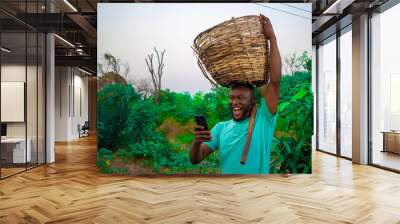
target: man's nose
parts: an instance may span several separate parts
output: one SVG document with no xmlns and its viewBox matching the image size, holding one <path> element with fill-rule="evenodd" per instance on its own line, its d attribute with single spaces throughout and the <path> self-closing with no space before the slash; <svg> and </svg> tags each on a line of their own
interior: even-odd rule
<svg viewBox="0 0 400 224">
<path fill-rule="evenodd" d="M 232 99 L 231 102 L 232 105 L 236 105 L 239 104 L 239 100 L 237 99 Z"/>
</svg>

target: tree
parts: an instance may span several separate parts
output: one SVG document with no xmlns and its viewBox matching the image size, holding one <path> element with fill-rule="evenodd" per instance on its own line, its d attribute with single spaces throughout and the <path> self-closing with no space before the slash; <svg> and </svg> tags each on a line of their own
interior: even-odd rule
<svg viewBox="0 0 400 224">
<path fill-rule="evenodd" d="M 298 55 L 295 53 L 287 55 L 285 59 L 285 69 L 287 73 L 293 75 L 297 72 L 302 70 L 304 71 L 311 72 L 312 66 L 312 62 L 310 56 L 309 56 L 307 51 L 302 51 L 304 52 L 300 55 Z"/>
<path fill-rule="evenodd" d="M 304 51 L 300 57 L 301 62 L 302 66 L 307 72 L 311 72 L 312 66 L 312 61 L 307 51 Z"/>
<path fill-rule="evenodd" d="M 120 59 L 117 58 L 110 53 L 105 53 L 104 56 L 105 64 L 98 64 L 98 73 L 101 75 L 103 75 L 109 72 L 111 72 L 119 74 L 126 78 L 128 75 L 130 71 L 130 68 L 128 62 L 122 63 Z M 123 72 L 121 72 L 121 67 L 125 68 Z"/>
<path fill-rule="evenodd" d="M 127 129 L 128 124 L 128 118 L 136 111 L 132 111 L 132 104 L 140 100 L 140 95 L 136 93 L 131 85 L 122 85 L 118 83 L 107 85 L 97 92 L 97 114 L 98 118 L 97 122 L 98 148 L 106 148 L 115 151 L 121 148 L 125 148 L 128 143 L 130 142 L 133 137 L 133 128 Z"/>
<path fill-rule="evenodd" d="M 124 84 L 128 84 L 127 77 L 130 69 L 128 64 L 124 64 L 123 67 L 125 68 L 124 73 L 123 71 L 121 76 L 121 65 L 120 59 L 118 59 L 111 54 L 109 53 L 105 53 L 104 56 L 105 63 L 103 64 L 98 63 L 98 71 L 99 75 L 98 80 L 98 89 L 102 89 L 105 85 L 115 83 Z"/>
<path fill-rule="evenodd" d="M 146 64 L 151 75 L 153 85 L 154 89 L 154 93 L 156 102 L 158 105 L 160 102 L 160 94 L 161 86 L 162 82 L 161 81 L 163 73 L 164 65 L 164 59 L 165 49 L 161 51 L 161 55 L 160 53 L 155 46 L 154 48 L 157 58 L 158 65 L 157 67 L 157 71 L 155 71 L 153 61 L 154 54 L 152 53 L 148 55 L 147 54 L 147 58 L 145 58 Z"/>
<path fill-rule="evenodd" d="M 110 53 L 106 53 L 105 52 L 104 57 L 106 61 L 106 66 L 107 66 L 105 71 L 108 72 L 110 68 L 113 72 L 118 73 L 119 73 L 120 69 L 119 60 L 120 62 L 120 60 L 116 58 L 112 55 Z"/>
<path fill-rule="evenodd" d="M 136 92 L 142 94 L 145 100 L 146 99 L 154 92 L 154 90 L 152 87 L 152 82 L 150 79 L 146 78 L 139 78 L 141 79 L 136 79 L 132 81 L 134 87 Z"/>
<path fill-rule="evenodd" d="M 302 67 L 302 64 L 301 57 L 298 57 L 296 53 L 294 53 L 286 56 L 285 61 L 285 69 L 287 73 L 292 75 Z"/>
</svg>

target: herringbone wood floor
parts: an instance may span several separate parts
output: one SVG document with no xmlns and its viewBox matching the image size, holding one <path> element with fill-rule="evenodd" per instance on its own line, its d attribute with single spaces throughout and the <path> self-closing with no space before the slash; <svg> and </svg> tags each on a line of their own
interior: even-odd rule
<svg viewBox="0 0 400 224">
<path fill-rule="evenodd" d="M 400 175 L 368 166 L 352 165 L 350 161 L 336 158 L 316 151 L 313 155 L 313 175 L 292 175 L 288 177 L 274 176 L 184 177 L 139 177 L 99 175 L 95 166 L 96 150 L 95 138 L 91 137 L 67 144 L 58 144 L 56 148 L 56 163 L 40 167 L 7 179 L 0 181 L 0 223 L 178 223 L 247 223 L 251 222 L 270 223 L 400 223 Z"/>
</svg>

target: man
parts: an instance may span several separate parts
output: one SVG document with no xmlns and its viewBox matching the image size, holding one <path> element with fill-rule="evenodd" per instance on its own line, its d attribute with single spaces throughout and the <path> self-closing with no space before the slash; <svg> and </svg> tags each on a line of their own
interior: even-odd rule
<svg viewBox="0 0 400 224">
<path fill-rule="evenodd" d="M 194 164 L 200 163 L 203 159 L 215 150 L 220 149 L 220 170 L 221 174 L 268 174 L 271 148 L 274 131 L 277 119 L 277 106 L 279 98 L 281 73 L 281 59 L 272 25 L 267 17 L 261 15 L 261 18 L 265 37 L 270 40 L 270 81 L 266 90 L 263 94 L 263 99 L 255 115 L 253 132 L 247 158 L 246 163 L 242 164 L 240 163 L 247 136 L 251 112 L 256 105 L 255 95 L 253 86 L 248 84 L 235 84 L 231 86 L 230 99 L 230 106 L 232 113 L 232 120 L 217 123 L 210 132 L 206 130 L 201 126 L 197 126 L 195 132 L 195 139 L 192 144 L 190 151 L 191 162 Z"/>
</svg>

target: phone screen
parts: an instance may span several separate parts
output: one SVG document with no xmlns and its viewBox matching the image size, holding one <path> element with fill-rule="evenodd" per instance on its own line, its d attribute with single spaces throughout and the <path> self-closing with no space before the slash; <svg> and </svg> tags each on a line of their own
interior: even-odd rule
<svg viewBox="0 0 400 224">
<path fill-rule="evenodd" d="M 195 120 L 198 126 L 199 125 L 204 127 L 203 131 L 204 130 L 208 130 L 208 125 L 206 119 L 204 115 L 195 115 Z"/>
</svg>

